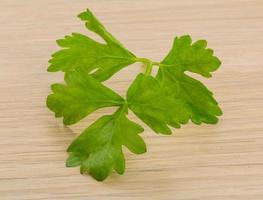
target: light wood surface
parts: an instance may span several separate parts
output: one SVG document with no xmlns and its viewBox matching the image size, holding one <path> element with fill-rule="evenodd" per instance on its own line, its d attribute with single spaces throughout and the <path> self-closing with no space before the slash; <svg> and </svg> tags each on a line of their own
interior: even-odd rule
<svg viewBox="0 0 263 200">
<path fill-rule="evenodd" d="M 132 0 L 89 0 L 64 0 L 0 0 L 0 155 L 0 200 L 7 200 L 116 200 L 142 200 L 146 199 L 157 200 L 263 200 L 263 195 L 263 57 L 263 0 Z M 45 106 L 46 97 L 50 91 L 50 83 L 62 82 L 62 73 L 46 73 L 46 67 L 51 53 L 58 49 L 54 41 L 71 32 L 87 33 L 81 21 L 75 15 L 89 7 L 114 35 L 129 49 L 140 57 L 147 57 L 157 61 L 161 60 L 171 47 L 175 35 L 190 34 L 195 40 L 205 38 L 223 63 L 220 69 L 214 74 L 212 79 L 199 78 L 214 92 L 224 112 L 217 126 L 187 124 L 170 136 L 155 135 L 147 126 L 143 137 L 147 143 L 148 153 L 141 155 L 134 155 L 125 150 L 127 165 L 126 174 L 122 176 L 113 173 L 104 183 L 96 182 L 92 177 L 79 175 L 79 168 L 66 168 L 64 163 L 67 156 L 66 149 L 70 142 L 90 123 L 105 113 L 111 113 L 110 109 L 97 111 L 78 124 L 71 127 L 64 127 L 60 119 L 55 119 L 52 113 Z M 133 65 L 119 73 L 106 83 L 123 95 L 130 82 L 141 69 L 139 65 Z"/>
</svg>

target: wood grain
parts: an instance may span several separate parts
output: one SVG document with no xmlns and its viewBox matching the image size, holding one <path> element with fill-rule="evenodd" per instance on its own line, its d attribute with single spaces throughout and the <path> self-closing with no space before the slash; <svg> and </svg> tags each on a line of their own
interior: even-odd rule
<svg viewBox="0 0 263 200">
<path fill-rule="evenodd" d="M 160 0 L 122 0 L 78 0 L 74 1 L 52 0 L 0 0 L 0 148 L 0 200 L 56 200 L 60 199 L 69 200 L 112 200 L 142 200 L 146 199 L 157 200 L 249 200 L 263 200 L 263 66 L 262 62 L 263 50 L 263 0 Z M 65 151 L 72 139 L 94 120 L 111 110 L 100 110 L 88 117 L 79 124 L 71 127 L 64 127 L 60 119 L 55 119 L 45 105 L 45 99 L 49 92 L 51 83 L 62 81 L 62 73 L 50 74 L 46 72 L 47 64 L 51 53 L 58 49 L 54 41 L 71 32 L 87 33 L 82 23 L 74 16 L 89 6 L 115 36 L 128 48 L 137 55 L 158 61 L 169 51 L 175 35 L 190 34 L 195 39 L 205 38 L 223 63 L 219 71 L 215 72 L 212 79 L 202 79 L 214 93 L 224 111 L 219 123 L 215 126 L 207 125 L 197 126 L 190 124 L 174 132 L 172 136 L 155 135 L 148 127 L 143 135 L 148 147 L 148 152 L 143 155 L 134 155 L 125 150 L 127 162 L 126 175 L 120 176 L 115 173 L 103 183 L 97 182 L 88 176 L 81 176 L 77 168 L 67 168 L 63 165 L 67 156 Z M 123 95 L 130 82 L 141 69 L 137 64 L 123 70 L 106 83 Z"/>
</svg>

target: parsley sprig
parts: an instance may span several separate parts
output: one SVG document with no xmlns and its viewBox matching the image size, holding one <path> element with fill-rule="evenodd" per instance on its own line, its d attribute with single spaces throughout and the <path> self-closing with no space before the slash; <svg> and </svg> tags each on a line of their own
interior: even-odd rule
<svg viewBox="0 0 263 200">
<path fill-rule="evenodd" d="M 181 124 L 185 124 L 190 120 L 196 124 L 206 123 L 215 124 L 222 112 L 211 91 L 202 83 L 186 74 L 187 71 L 199 74 L 205 77 L 211 77 L 211 72 L 217 70 L 221 63 L 218 58 L 213 55 L 213 50 L 208 48 L 205 40 L 199 40 L 193 43 L 191 38 L 187 35 L 175 38 L 172 48 L 166 57 L 160 62 L 151 61 L 150 59 L 137 57 L 127 49 L 110 33 L 106 29 L 89 9 L 77 16 L 84 21 L 87 29 L 99 35 L 106 43 L 100 43 L 85 35 L 74 33 L 56 41 L 62 49 L 53 54 L 48 68 L 49 72 L 65 71 L 65 84 L 54 83 L 51 87 L 53 93 L 47 97 L 47 107 L 55 113 L 55 117 L 63 117 L 64 125 L 73 125 L 96 110 L 105 107 L 116 107 L 116 111 L 111 115 L 102 116 L 92 124 L 78 137 L 74 140 L 68 148 L 69 156 L 66 162 L 66 166 L 71 167 L 80 166 L 80 173 L 89 173 L 97 180 L 101 181 L 108 177 L 113 168 L 118 174 L 123 174 L 125 170 L 125 161 L 122 146 L 126 146 L 130 151 L 136 154 L 146 153 L 146 146 L 144 140 L 138 135 L 145 130 L 138 124 L 130 120 L 127 115 L 130 110 L 156 133 L 167 134 L 173 133 L 169 127 L 180 128 Z M 128 89 L 125 99 L 101 82 L 108 79 L 123 68 L 136 62 L 140 62 L 147 67 L 145 72 L 138 75 Z M 153 65 L 159 68 L 156 76 L 152 76 Z"/>
</svg>

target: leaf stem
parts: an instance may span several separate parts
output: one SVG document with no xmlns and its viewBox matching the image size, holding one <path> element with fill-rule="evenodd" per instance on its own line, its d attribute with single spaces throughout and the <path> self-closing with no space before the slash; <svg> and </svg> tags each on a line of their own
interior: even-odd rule
<svg viewBox="0 0 263 200">
<path fill-rule="evenodd" d="M 151 75 L 153 64 L 151 61 L 150 62 L 146 64 L 146 69 L 145 74 L 147 75 Z"/>
<path fill-rule="evenodd" d="M 158 62 L 153 61 L 147 58 L 136 58 L 136 62 L 141 62 L 145 67 L 146 65 L 146 69 L 145 74 L 147 75 L 151 75 L 152 69 L 152 68 L 155 64 L 155 66 L 160 66 L 160 63 Z"/>
<path fill-rule="evenodd" d="M 146 63 L 152 62 L 150 59 L 146 58 L 135 58 L 136 63 L 137 62 Z"/>
</svg>

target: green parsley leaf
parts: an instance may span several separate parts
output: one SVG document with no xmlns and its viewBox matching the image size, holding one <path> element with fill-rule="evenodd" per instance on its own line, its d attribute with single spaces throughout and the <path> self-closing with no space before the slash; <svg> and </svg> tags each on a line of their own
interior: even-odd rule
<svg viewBox="0 0 263 200">
<path fill-rule="evenodd" d="M 143 140 L 138 134 L 143 132 L 143 128 L 137 124 L 131 121 L 126 117 L 127 111 L 127 106 L 125 105 L 121 107 L 112 115 L 103 116 L 95 122 L 88 128 L 69 146 L 68 151 L 70 154 L 67 163 L 67 167 L 81 166 L 81 173 L 87 172 L 91 174 L 95 179 L 101 181 L 105 179 L 110 173 L 113 167 L 118 174 L 123 174 L 125 169 L 125 161 L 124 156 L 122 150 L 122 145 L 126 146 L 129 150 L 136 154 L 140 154 L 146 152 L 146 146 Z"/>
<path fill-rule="evenodd" d="M 217 70 L 221 63 L 217 57 L 213 56 L 213 50 L 211 49 L 206 49 L 207 43 L 205 40 L 199 40 L 191 45 L 192 41 L 192 40 L 190 36 L 186 35 L 179 38 L 177 37 L 175 38 L 172 49 L 161 63 L 163 65 L 173 67 L 177 67 L 181 69 L 183 71 L 188 71 L 192 72 L 197 73 L 205 77 L 210 77 L 212 72 L 216 70 Z"/>
<path fill-rule="evenodd" d="M 191 120 L 196 124 L 200 124 L 203 122 L 213 124 L 218 120 L 216 116 L 220 116 L 222 112 L 213 96 L 212 92 L 207 89 L 201 82 L 192 78 L 184 73 L 184 71 L 188 71 L 198 73 L 206 77 L 210 77 L 212 75 L 209 72 L 216 70 L 220 65 L 220 61 L 213 55 L 213 51 L 210 49 L 206 49 L 206 43 L 204 40 L 200 40 L 191 45 L 191 40 L 190 36 L 184 36 L 175 39 L 172 50 L 170 51 L 168 55 L 161 63 L 162 66 L 160 67 L 157 75 L 157 79 L 160 83 L 162 87 L 167 93 L 167 95 L 171 96 L 178 100 L 181 100 L 186 103 L 187 107 L 191 109 Z"/>
<path fill-rule="evenodd" d="M 151 76 L 143 74 L 139 74 L 129 88 L 127 94 L 127 99 L 129 107 L 136 115 L 157 133 L 170 134 L 172 133 L 170 129 L 167 125 L 174 126 L 172 127 L 180 128 L 180 124 L 186 124 L 189 118 L 189 112 L 187 107 L 181 99 L 176 99 L 172 98 L 165 93 L 160 86 L 157 80 Z"/>
<path fill-rule="evenodd" d="M 176 37 L 171 50 L 162 62 L 156 62 L 146 58 L 138 58 L 128 50 L 110 33 L 106 29 L 89 9 L 77 16 L 84 21 L 87 28 L 102 38 L 104 43 L 96 41 L 87 36 L 77 33 L 71 35 L 57 41 L 58 45 L 63 48 L 53 54 L 48 71 L 52 72 L 61 71 L 65 72 L 65 84 L 55 84 L 51 85 L 52 93 L 47 98 L 47 107 L 55 113 L 55 117 L 63 117 L 63 124 L 68 125 L 76 123 L 96 110 L 105 107 L 118 107 L 112 115 L 103 116 L 90 125 L 83 133 L 72 142 L 68 148 L 69 157 L 66 162 L 67 167 L 80 166 L 80 173 L 90 173 L 96 180 L 101 181 L 107 178 L 113 169 L 119 174 L 123 174 L 125 170 L 125 160 L 122 147 L 126 147 L 135 154 L 141 154 L 146 152 L 146 146 L 139 134 L 143 132 L 143 128 L 127 118 L 129 109 L 156 133 L 171 134 L 171 127 L 180 128 L 181 124 L 185 124 L 191 119 L 195 124 L 208 123 L 215 124 L 222 112 L 217 102 L 213 97 L 213 93 L 206 88 L 201 82 L 189 76 L 184 72 L 191 72 L 199 74 L 205 77 L 211 77 L 211 73 L 218 69 L 221 63 L 217 57 L 213 55 L 213 50 L 206 48 L 206 41 L 200 40 L 192 44 L 192 39 L 188 36 Z M 139 73 L 136 78 L 128 89 L 125 99 L 115 92 L 101 83 L 108 79 L 120 70 L 135 62 L 140 62 L 146 67 L 145 74 Z M 153 66 L 159 67 L 156 77 L 151 76 Z"/>
<path fill-rule="evenodd" d="M 68 72 L 73 69 L 80 68 L 85 69 L 88 73 L 97 70 L 91 75 L 98 80 L 103 81 L 109 78 L 124 67 L 136 62 L 135 56 L 129 51 L 115 38 L 111 35 L 93 14 L 91 11 L 88 10 L 78 15 L 80 19 L 86 22 L 86 27 L 90 30 L 102 37 L 106 43 L 104 44 L 96 41 L 92 39 L 87 36 L 77 33 L 72 33 L 72 36 L 67 36 L 63 39 L 57 40 L 58 45 L 63 48 L 52 55 L 52 58 L 49 62 L 51 63 L 48 69 L 49 72 L 54 72 L 59 71 Z"/>
<path fill-rule="evenodd" d="M 119 106 L 124 103 L 124 99 L 116 93 L 103 85 L 98 81 L 89 75 L 82 71 L 73 71 L 70 73 L 65 73 L 65 81 L 68 85 L 58 84 L 53 84 L 52 87 L 53 94 L 50 94 L 47 99 L 47 105 L 49 109 L 55 112 L 55 117 L 64 117 L 63 121 L 65 125 L 70 125 L 75 123 L 85 117 L 92 112 L 100 108 L 104 107 Z"/>
</svg>

